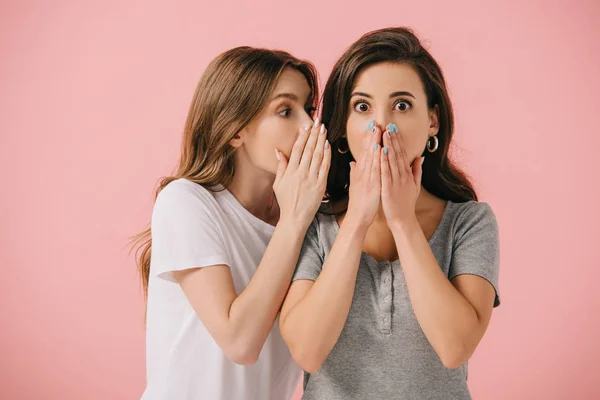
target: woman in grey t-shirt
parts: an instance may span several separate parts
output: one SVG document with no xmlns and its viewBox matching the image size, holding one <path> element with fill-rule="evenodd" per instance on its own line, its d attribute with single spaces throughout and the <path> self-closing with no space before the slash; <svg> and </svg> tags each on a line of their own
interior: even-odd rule
<svg viewBox="0 0 600 400">
<path fill-rule="evenodd" d="M 498 305 L 498 229 L 494 215 L 487 203 L 479 203 L 470 181 L 447 157 L 453 134 L 453 113 L 444 78 L 437 63 L 409 29 L 389 28 L 366 34 L 348 49 L 334 67 L 324 92 L 322 120 L 328 126 L 333 152 L 327 190 L 330 201 L 316 217 L 306 236 L 291 286 L 281 312 L 280 328 L 295 360 L 305 370 L 304 399 L 470 399 L 467 381 L 467 363 L 487 329 L 493 308 Z"/>
</svg>

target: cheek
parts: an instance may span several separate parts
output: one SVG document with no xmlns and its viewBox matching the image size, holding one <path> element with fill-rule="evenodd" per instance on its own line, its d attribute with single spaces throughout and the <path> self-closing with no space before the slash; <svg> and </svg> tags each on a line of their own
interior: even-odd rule
<svg viewBox="0 0 600 400">
<path fill-rule="evenodd" d="M 288 124 L 274 124 L 262 139 L 262 147 L 274 154 L 274 149 L 277 149 L 285 155 L 289 159 L 294 145 L 297 139 L 299 134 L 298 130 Z M 267 152 L 265 152 L 265 156 L 267 156 Z"/>
<path fill-rule="evenodd" d="M 293 130 L 289 125 L 284 123 L 276 118 L 273 118 L 266 121 L 260 126 L 254 139 L 252 144 L 254 156 L 258 158 L 274 155 L 274 150 L 277 149 L 289 158 L 293 145 L 298 135 L 298 132 Z"/>
<path fill-rule="evenodd" d="M 402 136 L 404 145 L 408 154 L 412 161 L 416 158 L 421 156 L 425 147 L 428 137 L 428 126 L 422 126 L 422 124 L 413 124 L 415 125 L 400 127 L 399 132 Z"/>
<path fill-rule="evenodd" d="M 289 159 L 294 145 L 299 133 L 296 131 L 294 132 L 284 132 L 280 135 L 274 140 L 276 143 L 276 147 L 285 154 L 288 159 Z"/>
</svg>

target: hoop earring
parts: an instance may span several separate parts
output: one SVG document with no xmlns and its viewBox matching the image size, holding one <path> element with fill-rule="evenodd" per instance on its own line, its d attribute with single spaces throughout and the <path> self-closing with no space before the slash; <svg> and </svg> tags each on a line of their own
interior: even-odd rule
<svg viewBox="0 0 600 400">
<path fill-rule="evenodd" d="M 346 149 L 342 150 L 339 145 L 338 143 L 338 146 L 337 151 L 341 154 L 343 155 L 344 154 L 348 153 L 349 149 L 349 146 L 347 145 Z M 341 135 L 341 138 L 345 138 L 346 136 L 347 135 L 343 135 L 342 137 Z"/>
<path fill-rule="evenodd" d="M 439 141 L 436 134 L 428 139 L 427 146 L 427 150 L 431 153 L 435 152 L 438 149 L 439 145 Z M 435 140 L 434 141 L 433 149 L 430 145 L 430 139 L 431 139 Z"/>
</svg>

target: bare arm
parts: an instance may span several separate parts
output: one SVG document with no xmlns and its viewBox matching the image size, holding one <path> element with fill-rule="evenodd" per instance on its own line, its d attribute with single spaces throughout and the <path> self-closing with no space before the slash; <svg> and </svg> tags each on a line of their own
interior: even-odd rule
<svg viewBox="0 0 600 400">
<path fill-rule="evenodd" d="M 381 150 L 378 145 L 382 133 L 378 132 L 373 135 L 365 135 L 359 161 L 352 164 L 350 178 L 350 189 L 348 210 L 332 249 L 324 263 L 322 272 L 314 283 L 306 280 L 294 281 L 284 303 L 280 320 L 280 326 L 284 339 L 288 345 L 295 360 L 305 371 L 314 372 L 318 370 L 336 343 L 344 327 L 352 302 L 362 249 L 367 230 L 374 218 L 380 202 L 380 162 Z"/>
<path fill-rule="evenodd" d="M 388 149 L 387 156 L 382 158 L 382 202 L 388 225 L 393 234 L 404 274 L 412 306 L 416 317 L 424 333 L 443 363 L 448 368 L 457 368 L 469 359 L 485 332 L 490 320 L 494 301 L 495 291 L 492 285 L 484 279 L 473 275 L 459 275 L 450 282 L 439 266 L 416 217 L 415 210 L 416 201 L 420 193 L 423 159 L 419 158 L 411 165 L 400 133 L 384 134 L 384 144 Z M 478 251 L 470 248 L 469 252 Z"/>
<path fill-rule="evenodd" d="M 457 368 L 470 358 L 485 333 L 491 317 L 495 294 L 493 286 L 485 279 L 472 275 L 460 275 L 450 281 L 440 268 L 417 221 L 410 225 L 392 229 L 400 257 L 409 294 L 416 317 L 424 333 L 443 363 L 448 368 Z"/>
<path fill-rule="evenodd" d="M 296 363 L 306 371 L 313 373 L 317 371 L 333 348 L 339 337 L 345 324 L 352 301 L 364 238 L 366 230 L 344 223 L 319 276 L 315 282 L 307 280 L 296 280 L 291 286 L 283 306 L 280 321 L 280 329 Z"/>
<path fill-rule="evenodd" d="M 231 360 L 239 364 L 247 365 L 255 362 L 267 338 L 288 288 L 303 238 L 303 233 L 289 224 L 281 223 L 276 228 L 257 271 L 244 291 L 238 296 L 235 290 L 230 269 L 226 266 L 215 266 L 174 272 L 175 277 L 181 286 L 187 298 L 213 338 Z"/>
<path fill-rule="evenodd" d="M 293 150 L 288 164 L 283 154 L 278 153 L 279 163 L 274 189 L 280 208 L 280 219 L 258 267 L 247 287 L 238 295 L 235 290 L 231 272 L 228 266 L 218 265 L 173 273 L 196 313 L 216 342 L 230 359 L 239 364 L 252 364 L 256 361 L 272 327 L 290 283 L 304 235 L 320 204 L 323 196 L 331 157 L 330 147 L 326 140 L 325 127 L 316 123 L 311 129 L 302 130 Z"/>
</svg>

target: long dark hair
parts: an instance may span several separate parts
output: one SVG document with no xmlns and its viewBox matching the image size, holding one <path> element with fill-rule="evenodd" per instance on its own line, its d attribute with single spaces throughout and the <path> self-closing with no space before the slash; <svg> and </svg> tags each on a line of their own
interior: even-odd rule
<svg viewBox="0 0 600 400">
<path fill-rule="evenodd" d="M 355 160 L 349 150 L 346 154 L 341 154 L 338 149 L 346 150 L 348 145 L 345 137 L 351 94 L 356 77 L 366 67 L 383 62 L 403 63 L 412 66 L 419 75 L 425 90 L 429 109 L 433 110 L 437 105 L 439 116 L 439 131 L 437 135 L 440 147 L 433 153 L 427 152 L 423 168 L 422 184 L 427 191 L 440 198 L 457 202 L 477 200 L 476 192 L 468 178 L 448 157 L 448 152 L 453 135 L 454 121 L 452 106 L 441 69 L 429 52 L 425 49 L 412 31 L 407 28 L 399 27 L 382 29 L 367 33 L 348 48 L 335 65 L 325 87 L 322 102 L 322 120 L 328 128 L 329 141 L 332 145 L 332 158 L 327 187 L 327 192 L 330 202 L 335 203 L 348 199 L 349 175 L 349 162 Z"/>
</svg>

